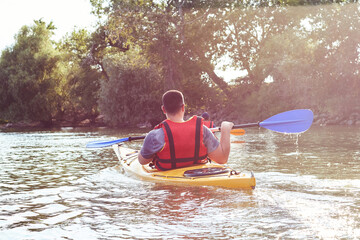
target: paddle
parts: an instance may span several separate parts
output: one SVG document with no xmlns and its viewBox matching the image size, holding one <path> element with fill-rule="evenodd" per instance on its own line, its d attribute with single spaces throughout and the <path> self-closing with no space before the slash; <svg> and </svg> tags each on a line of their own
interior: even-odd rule
<svg viewBox="0 0 360 240">
<path fill-rule="evenodd" d="M 274 131 L 284 133 L 299 133 L 304 132 L 309 129 L 312 123 L 313 119 L 313 112 L 308 109 L 297 109 L 277 114 L 261 122 L 255 123 L 251 123 L 236 125 L 233 126 L 233 129 L 236 129 L 248 127 L 262 127 Z M 88 148 L 100 148 L 110 146 L 119 143 L 133 140 L 144 139 L 146 136 L 139 136 L 135 137 L 128 137 L 120 139 L 109 141 L 98 141 L 90 142 L 85 146 Z M 220 127 L 216 128 L 211 129 L 213 132 L 220 131 Z M 238 132 L 241 136 L 240 132 L 246 133 L 244 130 Z"/>
<path fill-rule="evenodd" d="M 128 137 L 114 140 L 110 141 L 106 140 L 95 141 L 89 142 L 86 146 L 86 148 L 101 148 L 114 145 L 115 144 L 128 141 L 144 139 L 146 137 L 144 136 L 137 136 L 133 137 Z"/>
<path fill-rule="evenodd" d="M 115 144 L 128 141 L 144 139 L 146 137 L 144 136 L 136 136 L 134 137 L 129 137 L 113 140 L 112 141 L 104 140 L 90 142 L 85 146 L 88 148 L 101 148 L 114 145 Z M 245 130 L 241 129 L 232 129 L 230 133 L 234 135 L 240 136 L 245 134 Z M 220 128 L 212 128 L 211 130 L 214 132 L 220 131 Z"/>
<path fill-rule="evenodd" d="M 245 130 L 243 129 L 233 129 L 229 132 L 233 135 L 237 135 L 236 136 L 244 135 L 245 134 Z M 212 128 L 210 129 L 213 133 L 221 131 L 220 127 L 216 128 Z"/>
<path fill-rule="evenodd" d="M 244 135 L 245 134 L 245 130 L 243 129 L 232 129 L 230 132 L 231 134 L 237 136 Z"/>
<path fill-rule="evenodd" d="M 298 109 L 296 110 L 292 110 L 277 114 L 261 122 L 255 123 L 251 123 L 236 125 L 233 126 L 233 129 L 240 128 L 252 127 L 256 127 L 256 126 L 265 128 L 274 131 L 282 133 L 299 133 L 304 132 L 309 129 L 312 124 L 313 120 L 313 112 L 308 109 Z"/>
</svg>

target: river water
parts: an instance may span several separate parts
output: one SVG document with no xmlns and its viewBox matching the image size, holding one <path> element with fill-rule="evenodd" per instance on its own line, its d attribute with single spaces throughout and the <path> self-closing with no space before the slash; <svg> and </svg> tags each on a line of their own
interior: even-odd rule
<svg viewBox="0 0 360 240">
<path fill-rule="evenodd" d="M 56 131 L 8 132 L 0 132 L 0 239 L 189 239 L 360 239 L 360 127 L 344 127 L 336 126 L 314 127 L 300 135 L 285 135 L 258 128 L 247 129 L 245 136 L 232 136 L 232 141 L 246 141 L 242 143 L 233 143 L 228 165 L 237 170 L 252 170 L 257 180 L 256 190 L 251 191 L 226 189 L 211 187 L 196 187 L 173 185 L 165 185 L 140 181 L 127 176 L 118 170 L 116 157 L 111 148 L 95 149 L 85 149 L 86 142 L 97 140 L 109 140 L 145 133 L 131 130 L 119 131 L 100 129 L 64 129 Z M 139 148 L 142 142 L 130 142 L 131 147 Z"/>
</svg>

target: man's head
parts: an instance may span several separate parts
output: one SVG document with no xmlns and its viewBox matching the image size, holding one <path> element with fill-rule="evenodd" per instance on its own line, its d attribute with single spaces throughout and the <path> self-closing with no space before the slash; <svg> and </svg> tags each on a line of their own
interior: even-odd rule
<svg viewBox="0 0 360 240">
<path fill-rule="evenodd" d="M 162 103 L 166 113 L 171 114 L 175 114 L 179 112 L 182 108 L 184 105 L 184 99 L 183 95 L 180 91 L 174 90 L 170 90 L 166 92 L 165 92 L 162 98 Z"/>
<path fill-rule="evenodd" d="M 202 115 L 202 116 L 204 119 L 205 120 L 209 120 L 210 118 L 209 114 L 206 112 L 205 111 Z"/>
</svg>

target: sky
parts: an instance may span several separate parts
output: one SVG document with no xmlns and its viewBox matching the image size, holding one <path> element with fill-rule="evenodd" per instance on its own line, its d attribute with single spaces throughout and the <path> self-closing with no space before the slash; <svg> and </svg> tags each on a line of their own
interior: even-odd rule
<svg viewBox="0 0 360 240">
<path fill-rule="evenodd" d="M 92 29 L 96 22 L 96 17 L 91 12 L 92 8 L 89 0 L 0 0 L 0 52 L 7 47 L 11 47 L 15 42 L 14 37 L 24 25 L 33 25 L 34 21 L 41 19 L 47 23 L 53 22 L 56 28 L 53 40 L 60 40 L 65 34 L 73 31 L 75 27 L 80 28 Z"/>
</svg>

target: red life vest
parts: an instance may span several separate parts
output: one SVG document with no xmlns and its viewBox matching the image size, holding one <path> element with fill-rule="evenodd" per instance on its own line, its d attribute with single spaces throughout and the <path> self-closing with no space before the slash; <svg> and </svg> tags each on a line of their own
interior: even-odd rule
<svg viewBox="0 0 360 240">
<path fill-rule="evenodd" d="M 154 160 L 155 166 L 158 170 L 166 170 L 188 166 L 198 163 L 205 163 L 207 160 L 207 150 L 203 142 L 203 119 L 194 116 L 187 121 L 181 123 L 177 123 L 169 120 L 164 121 L 154 128 L 162 128 L 165 136 L 165 144 L 162 150 L 156 154 L 155 161 Z"/>
<path fill-rule="evenodd" d="M 214 122 L 212 121 L 204 121 L 204 125 L 208 127 L 209 128 L 213 128 L 214 126 Z"/>
</svg>

